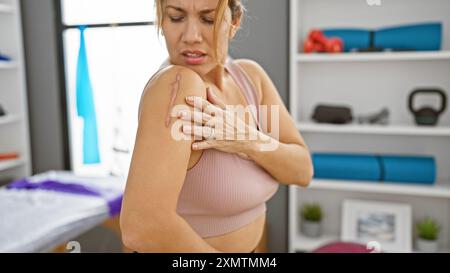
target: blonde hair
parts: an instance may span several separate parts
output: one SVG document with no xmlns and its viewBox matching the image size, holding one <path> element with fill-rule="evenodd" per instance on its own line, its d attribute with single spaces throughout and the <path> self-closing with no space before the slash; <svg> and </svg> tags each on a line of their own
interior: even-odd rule
<svg viewBox="0 0 450 273">
<path fill-rule="evenodd" d="M 219 0 L 219 4 L 216 8 L 216 16 L 214 24 L 214 35 L 215 55 L 217 59 L 218 53 L 218 36 L 221 24 L 224 18 L 226 9 L 227 7 L 230 8 L 232 16 L 232 20 L 239 19 L 241 18 L 245 11 L 244 7 L 240 0 Z M 155 0 L 156 10 L 156 26 L 159 34 L 161 30 L 163 22 L 164 16 L 163 7 L 166 0 Z"/>
</svg>

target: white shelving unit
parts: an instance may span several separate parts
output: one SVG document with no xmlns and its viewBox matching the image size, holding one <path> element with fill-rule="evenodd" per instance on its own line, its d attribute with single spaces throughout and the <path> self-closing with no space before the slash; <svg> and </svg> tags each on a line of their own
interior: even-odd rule
<svg viewBox="0 0 450 273">
<path fill-rule="evenodd" d="M 12 115 L 3 116 L 5 117 L 0 117 L 0 126 L 5 125 L 11 124 L 15 123 L 20 122 L 20 118 L 11 114 Z"/>
<path fill-rule="evenodd" d="M 446 137 L 450 137 L 450 127 L 446 126 L 432 127 L 422 127 L 407 125 L 391 125 L 387 126 L 377 125 L 358 125 L 352 124 L 344 125 L 322 124 L 317 124 L 310 122 L 301 122 L 297 124 L 298 129 L 306 133 L 324 133 L 347 134 L 389 135 L 408 136 L 425 136 Z"/>
<path fill-rule="evenodd" d="M 0 70 L 5 70 L 5 71 L 9 69 L 13 69 L 17 67 L 15 63 L 13 62 L 4 62 L 0 61 Z"/>
<path fill-rule="evenodd" d="M 23 160 L 19 160 L 15 159 L 17 160 L 13 160 L 1 161 L 0 164 L 0 171 L 2 171 L 9 170 L 9 169 L 21 166 L 24 164 Z"/>
<path fill-rule="evenodd" d="M 0 160 L 0 185 L 25 176 L 31 175 L 31 162 L 29 132 L 27 97 L 25 78 L 25 70 L 23 52 L 22 30 L 20 8 L 19 0 L 0 0 L 0 52 L 12 58 L 11 62 L 0 61 L 0 103 L 8 115 L 0 117 L 0 153 L 18 153 L 20 158 L 11 160 Z"/>
<path fill-rule="evenodd" d="M 303 63 L 326 62 L 374 62 L 385 61 L 383 62 L 392 61 L 415 61 L 450 60 L 450 51 L 444 51 L 440 52 L 402 52 L 372 53 L 348 53 L 332 55 L 326 55 L 317 53 L 313 54 L 304 54 L 300 53 L 296 55 L 297 57 L 297 62 Z"/>
<path fill-rule="evenodd" d="M 413 0 L 401 0 L 383 1 L 380 7 L 369 7 L 365 1 L 357 0 L 334 1 L 330 0 L 290 0 L 290 112 L 295 119 L 298 128 L 312 152 L 360 153 L 434 156 L 437 163 L 437 181 L 435 185 L 400 184 L 362 181 L 314 180 L 307 189 L 289 185 L 289 252 L 309 252 L 329 242 L 340 240 L 341 231 L 341 204 L 344 199 L 355 199 L 406 203 L 411 205 L 413 213 L 412 228 L 418 219 L 429 216 L 438 220 L 442 228 L 439 241 L 441 250 L 450 249 L 450 110 L 443 114 L 437 127 L 417 127 L 407 105 L 409 95 L 415 88 L 432 87 L 442 88 L 450 98 L 450 13 L 450 1 L 434 0 L 429 1 Z M 430 21 L 440 21 L 444 24 L 442 52 L 404 52 L 321 54 L 303 54 L 300 50 L 309 31 L 314 28 L 350 27 L 363 28 L 379 28 L 387 26 Z M 354 116 L 371 114 L 385 107 L 390 110 L 390 125 L 384 126 L 361 125 L 354 123 L 346 125 L 316 124 L 310 118 L 317 104 L 345 105 L 352 108 Z M 323 236 L 316 239 L 304 237 L 300 231 L 299 207 L 308 202 L 317 202 L 321 204 L 325 214 L 323 225 Z M 424 97 L 421 102 L 436 104 L 435 100 Z"/>
<path fill-rule="evenodd" d="M 12 5 L 8 3 L 0 3 L 0 13 L 6 14 L 10 14 L 13 13 L 14 9 Z"/>
</svg>

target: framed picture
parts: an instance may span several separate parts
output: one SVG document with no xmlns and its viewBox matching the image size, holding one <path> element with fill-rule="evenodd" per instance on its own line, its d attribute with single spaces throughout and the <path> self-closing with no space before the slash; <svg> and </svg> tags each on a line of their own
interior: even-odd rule
<svg viewBox="0 0 450 273">
<path fill-rule="evenodd" d="M 341 240 L 360 243 L 376 248 L 380 251 L 387 252 L 412 252 L 412 231 L 411 206 L 406 204 L 356 200 L 343 200 L 342 219 Z"/>
</svg>

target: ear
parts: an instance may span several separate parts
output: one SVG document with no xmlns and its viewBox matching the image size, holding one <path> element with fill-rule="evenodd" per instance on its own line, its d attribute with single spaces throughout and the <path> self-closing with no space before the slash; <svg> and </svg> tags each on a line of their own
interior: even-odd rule
<svg viewBox="0 0 450 273">
<path fill-rule="evenodd" d="M 238 18 L 233 19 L 232 22 L 230 30 L 230 33 L 229 38 L 232 39 L 234 38 L 239 29 L 241 25 L 241 16 L 235 16 Z"/>
</svg>

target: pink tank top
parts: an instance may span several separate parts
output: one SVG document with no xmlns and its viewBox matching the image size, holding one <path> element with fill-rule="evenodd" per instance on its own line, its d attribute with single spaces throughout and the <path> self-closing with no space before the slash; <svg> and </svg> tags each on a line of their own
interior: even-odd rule
<svg viewBox="0 0 450 273">
<path fill-rule="evenodd" d="M 266 202 L 278 191 L 279 183 L 261 167 L 253 161 L 247 160 L 235 154 L 227 153 L 212 149 L 204 150 L 199 161 L 192 169 L 188 170 L 185 179 L 179 198 L 177 206 L 177 213 L 190 224 L 193 229 L 203 238 L 218 236 L 232 232 L 250 223 L 266 212 Z M 245 96 L 248 105 L 254 105 L 252 113 L 257 124 L 259 124 L 259 104 L 257 92 L 249 77 L 241 67 L 230 60 L 225 67 Z"/>
</svg>

